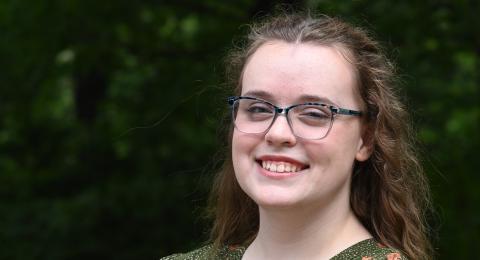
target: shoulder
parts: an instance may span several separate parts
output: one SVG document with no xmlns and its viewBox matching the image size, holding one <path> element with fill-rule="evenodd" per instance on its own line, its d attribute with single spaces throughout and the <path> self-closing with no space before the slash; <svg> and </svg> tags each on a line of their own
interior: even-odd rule
<svg viewBox="0 0 480 260">
<path fill-rule="evenodd" d="M 159 260 L 198 260 L 209 259 L 224 260 L 222 259 L 236 260 L 236 259 L 240 260 L 246 248 L 234 246 L 225 246 L 219 249 L 215 249 L 212 244 L 207 245 L 189 252 L 170 255 L 162 258 Z"/>
<path fill-rule="evenodd" d="M 209 257 L 212 253 L 214 247 L 210 244 L 186 253 L 179 253 L 167 256 L 160 259 L 161 260 L 185 260 L 204 259 L 209 259 Z"/>
<path fill-rule="evenodd" d="M 408 258 L 399 250 L 385 246 L 377 242 L 373 239 L 367 239 L 356 244 L 346 249 L 336 256 L 331 259 L 334 260 L 355 259 L 368 260 L 408 260 Z"/>
</svg>

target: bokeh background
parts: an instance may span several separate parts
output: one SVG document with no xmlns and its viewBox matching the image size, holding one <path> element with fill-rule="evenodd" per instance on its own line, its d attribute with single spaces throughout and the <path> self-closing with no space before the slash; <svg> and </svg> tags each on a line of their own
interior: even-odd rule
<svg viewBox="0 0 480 260">
<path fill-rule="evenodd" d="M 193 249 L 205 241 L 208 224 L 202 217 L 211 177 L 220 164 L 216 154 L 220 145 L 217 129 L 226 106 L 224 99 L 222 58 L 246 30 L 245 24 L 270 12 L 280 3 L 288 3 L 337 16 L 370 29 L 388 50 L 388 56 L 397 63 L 405 95 L 416 124 L 425 166 L 431 183 L 437 215 L 430 220 L 434 226 L 438 259 L 475 259 L 480 241 L 480 144 L 479 140 L 480 96 L 479 92 L 480 34 L 479 1 L 470 0 L 402 1 L 329 1 L 177 0 L 173 1 L 51 0 L 39 1 L 1 0 L 0 8 L 0 259 L 154 259 L 175 252 Z"/>
</svg>

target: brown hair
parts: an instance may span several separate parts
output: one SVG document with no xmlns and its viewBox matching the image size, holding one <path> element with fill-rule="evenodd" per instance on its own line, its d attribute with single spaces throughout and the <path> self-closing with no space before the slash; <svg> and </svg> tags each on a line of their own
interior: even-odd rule
<svg viewBox="0 0 480 260">
<path fill-rule="evenodd" d="M 283 41 L 289 43 L 308 43 L 334 47 L 340 50 L 348 61 L 354 64 L 357 71 L 359 92 L 368 112 L 366 120 L 368 138 L 373 149 L 371 157 L 366 162 L 356 162 L 352 176 L 350 204 L 354 213 L 376 240 L 386 245 L 401 250 L 409 259 L 430 259 L 433 252 L 427 235 L 426 210 L 430 208 L 430 200 L 428 184 L 414 147 L 413 133 L 408 114 L 398 95 L 393 66 L 385 56 L 378 43 L 371 38 L 366 31 L 335 18 L 324 16 L 313 18 L 308 14 L 282 14 L 252 26 L 244 47 L 233 50 L 227 59 L 227 84 L 235 94 L 241 94 L 242 74 L 245 64 L 255 51 L 263 44 L 270 41 Z M 225 131 L 228 144 L 222 169 L 216 175 L 210 199 L 210 211 L 214 220 L 211 232 L 211 238 L 217 248 L 225 244 L 249 244 L 258 232 L 259 224 L 258 205 L 243 192 L 236 180 L 231 159 L 231 149 L 232 127 L 230 123 L 230 128 Z"/>
</svg>

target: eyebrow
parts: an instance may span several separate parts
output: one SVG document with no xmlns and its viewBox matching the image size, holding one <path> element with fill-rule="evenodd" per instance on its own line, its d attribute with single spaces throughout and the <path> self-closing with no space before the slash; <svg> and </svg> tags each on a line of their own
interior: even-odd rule
<svg viewBox="0 0 480 260">
<path fill-rule="evenodd" d="M 304 94 L 306 95 L 302 95 L 296 99 L 296 102 L 300 103 L 309 102 L 315 102 L 324 103 L 337 106 L 336 103 L 329 99 L 330 98 L 314 95 L 310 95 Z M 242 95 L 243 96 L 248 96 L 263 99 L 267 101 L 274 102 L 275 100 L 274 96 L 270 93 L 262 90 L 252 90 L 247 92 Z"/>
</svg>

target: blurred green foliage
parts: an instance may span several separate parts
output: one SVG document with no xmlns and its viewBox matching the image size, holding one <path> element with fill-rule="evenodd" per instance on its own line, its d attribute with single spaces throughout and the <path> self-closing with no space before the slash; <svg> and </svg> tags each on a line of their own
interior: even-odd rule
<svg viewBox="0 0 480 260">
<path fill-rule="evenodd" d="M 212 174 L 219 165 L 214 155 L 220 146 L 216 131 L 224 110 L 221 59 L 232 46 L 232 39 L 245 32 L 245 25 L 254 18 L 270 12 L 279 1 L 238 0 L 234 1 L 109 1 L 73 0 L 25 1 L 5 0 L 0 2 L 0 259 L 153 259 L 173 252 L 193 249 L 204 240 L 208 226 L 201 216 Z M 470 259 L 476 256 L 473 249 L 480 243 L 480 195 L 479 124 L 480 10 L 478 1 L 344 1 L 313 0 L 309 1 L 285 1 L 341 17 L 356 24 L 370 28 L 385 46 L 390 57 L 397 63 L 409 106 L 415 119 L 438 214 L 432 221 L 438 232 L 435 244 L 439 259 Z"/>
</svg>

